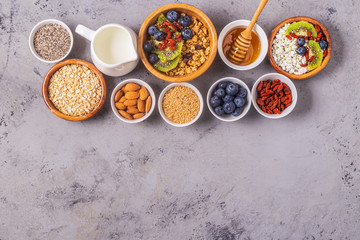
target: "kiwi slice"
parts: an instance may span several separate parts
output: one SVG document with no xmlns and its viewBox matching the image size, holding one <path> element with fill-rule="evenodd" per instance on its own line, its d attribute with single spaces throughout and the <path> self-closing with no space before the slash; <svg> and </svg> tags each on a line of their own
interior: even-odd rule
<svg viewBox="0 0 360 240">
<path fill-rule="evenodd" d="M 288 34 L 293 31 L 297 36 L 307 37 L 308 36 L 307 31 L 309 31 L 311 32 L 313 37 L 316 39 L 317 35 L 317 31 L 316 31 L 314 26 L 310 23 L 305 21 L 298 21 L 300 22 L 295 22 L 289 25 L 289 26 L 286 31 L 287 35 Z"/>
<path fill-rule="evenodd" d="M 170 60 L 165 62 L 159 61 L 153 65 L 157 70 L 163 72 L 167 72 L 173 69 L 178 65 L 180 58 L 180 56 L 179 56 L 172 60 Z"/>
<path fill-rule="evenodd" d="M 314 57 L 314 59 L 310 62 L 308 63 L 307 70 L 310 71 L 314 70 L 315 69 L 321 65 L 323 58 L 323 53 L 320 47 L 319 43 L 313 40 L 310 40 L 308 44 L 309 48 L 309 55 L 310 59 L 313 55 Z"/>
<path fill-rule="evenodd" d="M 157 20 L 156 26 L 162 31 L 164 30 L 164 28 L 160 28 L 159 25 L 163 24 L 163 22 L 167 20 L 166 16 L 164 14 L 160 14 Z"/>
<path fill-rule="evenodd" d="M 165 50 L 160 50 L 157 48 L 155 48 L 152 52 L 157 54 L 159 58 L 162 62 L 166 62 L 166 61 L 175 59 L 177 57 L 181 54 L 183 43 L 183 39 L 181 42 L 177 43 L 176 48 L 175 50 L 170 50 L 168 46 Z M 155 46 L 158 46 L 158 44 L 154 43 Z"/>
</svg>

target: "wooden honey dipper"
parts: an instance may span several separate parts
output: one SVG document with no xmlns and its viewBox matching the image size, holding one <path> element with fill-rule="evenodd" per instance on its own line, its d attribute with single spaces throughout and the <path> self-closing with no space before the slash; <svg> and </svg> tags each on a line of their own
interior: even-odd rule
<svg viewBox="0 0 360 240">
<path fill-rule="evenodd" d="M 261 0 L 257 9 L 250 23 L 247 27 L 236 39 L 233 43 L 229 52 L 228 53 L 229 60 L 234 63 L 237 64 L 243 61 L 245 58 L 251 43 L 252 35 L 251 37 L 252 30 L 259 16 L 266 4 L 267 4 L 268 0 Z"/>
</svg>

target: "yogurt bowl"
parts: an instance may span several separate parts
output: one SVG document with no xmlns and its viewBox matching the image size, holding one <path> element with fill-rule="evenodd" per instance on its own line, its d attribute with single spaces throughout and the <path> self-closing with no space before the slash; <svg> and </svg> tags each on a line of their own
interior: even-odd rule
<svg viewBox="0 0 360 240">
<path fill-rule="evenodd" d="M 268 39 L 266 34 L 262 28 L 257 24 L 254 25 L 253 31 L 256 33 L 259 38 L 261 47 L 259 55 L 254 62 L 253 62 L 248 65 L 243 65 L 243 66 L 232 63 L 225 55 L 223 48 L 223 46 L 224 40 L 228 32 L 237 27 L 247 27 L 251 21 L 247 20 L 237 20 L 228 24 L 224 27 L 220 33 L 218 40 L 218 51 L 221 58 L 225 64 L 232 68 L 236 70 L 249 70 L 254 68 L 260 64 L 264 59 L 267 53 L 268 47 Z"/>
</svg>

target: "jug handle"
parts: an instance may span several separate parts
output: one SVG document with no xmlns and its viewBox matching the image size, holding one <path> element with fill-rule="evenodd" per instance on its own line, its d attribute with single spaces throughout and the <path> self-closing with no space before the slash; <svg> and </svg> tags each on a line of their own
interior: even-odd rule
<svg viewBox="0 0 360 240">
<path fill-rule="evenodd" d="M 90 41 L 92 41 L 95 35 L 95 31 L 92 30 L 80 24 L 78 24 L 75 30 L 75 32 L 82 36 L 83 37 L 89 40 Z"/>
</svg>

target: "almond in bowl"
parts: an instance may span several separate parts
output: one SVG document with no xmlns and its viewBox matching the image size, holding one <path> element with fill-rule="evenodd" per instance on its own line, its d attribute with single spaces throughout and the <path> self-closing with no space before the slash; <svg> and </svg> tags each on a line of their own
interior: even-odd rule
<svg viewBox="0 0 360 240">
<path fill-rule="evenodd" d="M 141 80 L 137 79 L 129 79 L 124 81 L 117 85 L 112 94 L 111 99 L 111 103 L 112 109 L 115 115 L 120 119 L 125 122 L 130 123 L 137 123 L 143 121 L 150 116 L 154 109 L 155 105 L 155 95 L 152 89 L 148 84 Z"/>
</svg>

